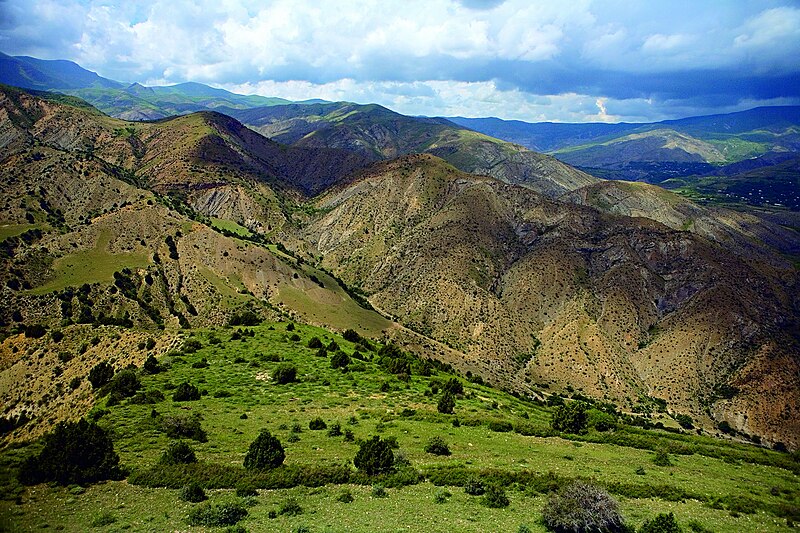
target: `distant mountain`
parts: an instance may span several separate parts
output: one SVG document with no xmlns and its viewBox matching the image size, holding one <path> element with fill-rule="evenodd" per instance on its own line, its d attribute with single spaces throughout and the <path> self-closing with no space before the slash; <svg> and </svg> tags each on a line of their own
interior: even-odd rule
<svg viewBox="0 0 800 533">
<path fill-rule="evenodd" d="M 693 176 L 720 175 L 717 171 L 720 166 L 758 159 L 763 163 L 775 160 L 781 153 L 800 153 L 800 106 L 782 106 L 778 107 L 761 107 L 735 113 L 704 116 L 640 124 L 575 124 L 529 123 L 496 119 L 477 119 L 451 118 L 453 122 L 486 134 L 550 153 L 561 160 L 602 178 L 633 180 L 659 183 L 672 179 Z"/>
<path fill-rule="evenodd" d="M 463 128 L 445 119 L 404 116 L 376 104 L 362 105 L 344 102 L 326 104 L 288 105 L 241 110 L 231 110 L 230 114 L 257 131 L 279 142 L 304 147 L 326 147 L 347 150 L 377 161 L 415 153 L 427 153 L 438 156 L 464 172 L 489 175 L 510 183 L 520 184 L 552 197 L 556 197 L 568 191 L 596 182 L 596 178 L 564 164 L 549 156 Z"/>
<path fill-rule="evenodd" d="M 151 120 L 203 110 L 227 110 L 289 103 L 289 100 L 252 95 L 242 95 L 192 82 L 168 86 L 146 87 L 137 83 L 127 84 L 101 77 L 95 73 L 85 69 L 73 62 L 61 60 L 44 60 L 21 56 L 13 57 L 0 53 L 0 83 L 28 89 L 59 92 L 80 97 L 110 116 L 131 120 Z"/>
</svg>

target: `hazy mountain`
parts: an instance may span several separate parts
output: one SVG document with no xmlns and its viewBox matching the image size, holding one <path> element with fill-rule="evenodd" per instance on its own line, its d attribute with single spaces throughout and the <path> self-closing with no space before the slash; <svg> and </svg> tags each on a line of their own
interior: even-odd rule
<svg viewBox="0 0 800 533">
<path fill-rule="evenodd" d="M 151 120 L 203 110 L 244 108 L 288 103 L 286 99 L 242 95 L 192 82 L 170 86 L 146 87 L 137 83 L 127 84 L 101 77 L 95 73 L 82 68 L 74 62 L 61 60 L 43 60 L 21 56 L 13 57 L 0 53 L 0 83 L 30 89 L 62 92 L 82 98 L 110 116 L 132 120 Z"/>
<path fill-rule="evenodd" d="M 767 161 L 784 153 L 800 151 L 800 107 L 794 106 L 762 107 L 735 113 L 695 117 L 651 123 L 635 124 L 575 124 L 529 123 L 496 119 L 477 119 L 451 118 L 452 121 L 480 132 L 552 154 L 561 160 L 604 178 L 636 180 L 658 183 L 677 177 L 717 174 L 718 166 L 756 159 Z"/>
<path fill-rule="evenodd" d="M 490 175 L 507 182 L 520 184 L 552 197 L 556 197 L 565 192 L 596 182 L 596 178 L 563 164 L 551 157 L 527 150 L 523 147 L 486 136 L 458 126 L 446 120 L 403 116 L 376 104 L 363 105 L 342 102 L 318 105 L 291 105 L 231 111 L 232 115 L 257 131 L 279 142 L 305 147 L 330 147 L 355 152 L 376 161 L 413 153 L 429 153 L 442 158 L 465 172 Z"/>
</svg>

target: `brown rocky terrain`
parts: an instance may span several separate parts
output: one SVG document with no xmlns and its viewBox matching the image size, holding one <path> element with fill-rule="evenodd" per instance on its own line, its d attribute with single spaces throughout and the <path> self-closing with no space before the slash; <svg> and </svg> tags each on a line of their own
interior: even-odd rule
<svg viewBox="0 0 800 533">
<path fill-rule="evenodd" d="M 759 432 L 769 439 L 795 441 L 798 430 L 797 346 L 796 276 L 789 272 L 762 271 L 707 240 L 649 220 L 602 214 L 595 210 L 553 202 L 533 192 L 489 178 L 464 174 L 431 156 L 410 156 L 371 168 L 353 185 L 340 187 L 317 200 L 324 214 L 306 229 L 306 235 L 327 266 L 345 280 L 371 294 L 370 302 L 406 324 L 465 353 L 465 366 L 499 384 L 524 389 L 564 390 L 569 386 L 585 394 L 618 402 L 632 408 L 654 396 L 667 401 L 668 410 L 690 414 L 707 427 L 723 419 L 743 430 L 757 427 L 745 420 L 759 416 Z M 762 406 L 752 415 L 737 408 L 764 403 L 754 391 L 768 389 L 782 392 L 770 398 L 773 413 Z M 738 390 L 733 401 L 720 397 L 719 390 Z M 779 370 L 778 360 L 792 370 Z"/>
</svg>

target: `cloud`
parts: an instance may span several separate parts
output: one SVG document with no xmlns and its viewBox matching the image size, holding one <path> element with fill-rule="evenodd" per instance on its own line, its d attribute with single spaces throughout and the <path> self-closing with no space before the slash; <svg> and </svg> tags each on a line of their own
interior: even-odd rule
<svg viewBox="0 0 800 533">
<path fill-rule="evenodd" d="M 539 97 L 551 99 L 554 116 L 570 116 L 574 109 L 585 109 L 585 116 L 598 120 L 596 102 L 603 98 L 610 117 L 637 115 L 647 108 L 639 106 L 633 115 L 615 111 L 623 100 L 665 103 L 651 108 L 654 117 L 668 109 L 736 106 L 738 102 L 800 97 L 800 9 L 787 0 L 760 0 L 756 2 L 702 2 L 678 0 L 672 2 L 632 3 L 616 0 L 577 0 L 566 3 L 537 0 L 410 0 L 404 1 L 352 0 L 321 2 L 313 0 L 195 0 L 141 0 L 136 2 L 112 0 L 7 0 L 0 3 L 0 47 L 6 53 L 70 59 L 105 76 L 118 80 L 158 83 L 193 81 L 230 86 L 273 87 L 306 87 L 353 91 L 353 96 L 337 92 L 343 100 L 369 94 L 394 95 L 405 109 L 429 109 L 433 101 L 459 108 L 444 97 L 459 99 L 463 91 L 479 94 L 487 87 L 494 87 L 493 98 L 507 97 L 539 117 L 543 108 L 531 104 Z M 501 114 L 492 100 L 480 100 L 487 114 L 518 115 L 512 108 Z M 438 91 L 436 100 L 428 93 Z"/>
</svg>

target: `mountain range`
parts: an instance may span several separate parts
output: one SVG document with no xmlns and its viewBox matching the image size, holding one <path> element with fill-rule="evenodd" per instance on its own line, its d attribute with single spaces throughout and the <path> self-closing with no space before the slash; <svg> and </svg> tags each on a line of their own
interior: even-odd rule
<svg viewBox="0 0 800 533">
<path fill-rule="evenodd" d="M 70 328 L 73 323 L 128 323 L 138 328 L 201 327 L 225 323 L 246 310 L 266 317 L 291 316 L 306 322 L 395 340 L 407 350 L 443 361 L 503 388 L 535 398 L 572 391 L 638 411 L 663 401 L 671 413 L 690 416 L 711 434 L 722 421 L 742 434 L 795 447 L 800 429 L 798 274 L 789 257 L 800 249 L 796 230 L 754 216 L 703 207 L 653 185 L 602 181 L 543 154 L 463 128 L 447 120 L 404 117 L 379 106 L 336 103 L 270 106 L 228 111 L 232 116 L 206 111 L 141 123 L 112 118 L 72 98 L 5 87 L 0 94 L 3 185 L 3 326 L 8 333 L 40 324 Z M 45 421 L 34 404 L 8 402 Z"/>
</svg>

